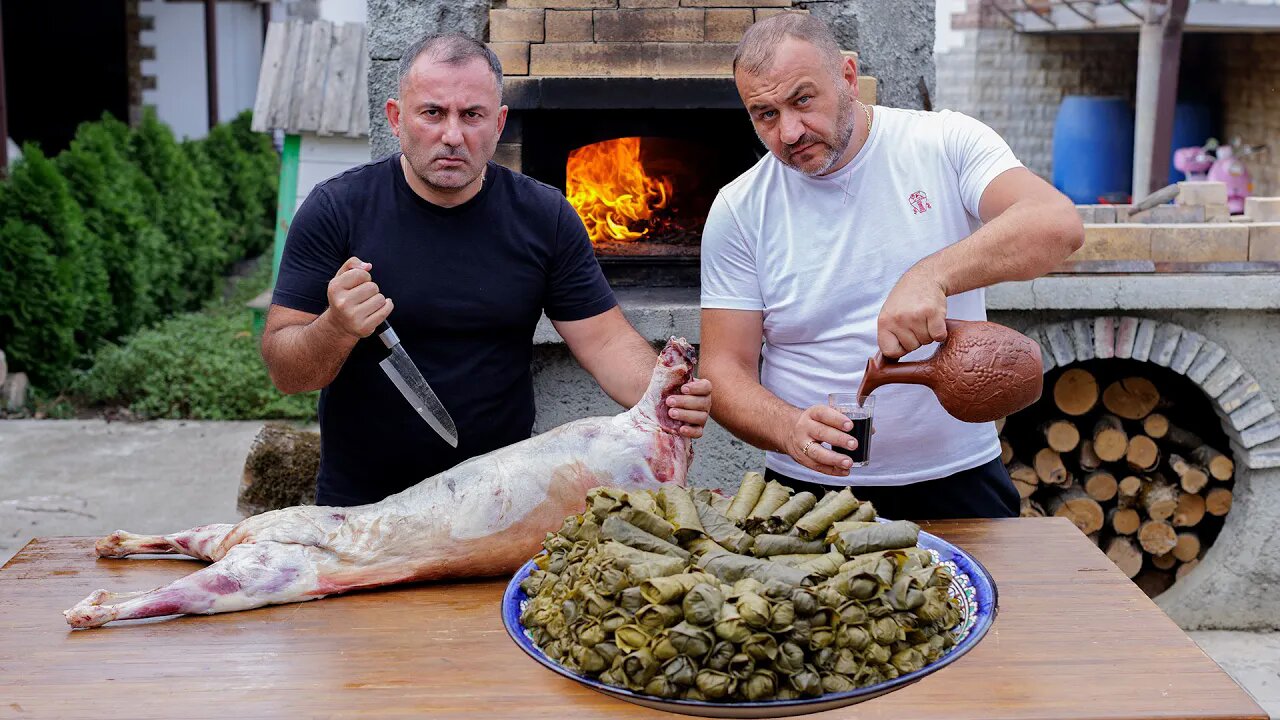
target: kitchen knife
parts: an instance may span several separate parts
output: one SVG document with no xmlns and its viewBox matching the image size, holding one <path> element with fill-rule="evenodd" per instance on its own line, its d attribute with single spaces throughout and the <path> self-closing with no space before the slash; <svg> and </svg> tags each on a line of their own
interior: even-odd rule
<svg viewBox="0 0 1280 720">
<path fill-rule="evenodd" d="M 458 436 L 456 426 L 447 411 L 402 346 L 398 337 L 389 324 L 384 320 L 374 332 L 391 353 L 378 364 L 414 409 L 447 443 L 456 448 L 458 444 Z"/>
</svg>

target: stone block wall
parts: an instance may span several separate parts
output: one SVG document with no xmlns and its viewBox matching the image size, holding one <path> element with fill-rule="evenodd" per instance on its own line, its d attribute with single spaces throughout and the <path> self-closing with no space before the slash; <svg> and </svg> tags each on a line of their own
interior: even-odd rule
<svg viewBox="0 0 1280 720">
<path fill-rule="evenodd" d="M 1134 35 L 1042 35 L 1017 32 L 998 26 L 965 29 L 965 45 L 936 57 L 938 88 L 936 107 L 962 111 L 988 124 L 1007 141 L 1022 163 L 1046 180 L 1052 177 L 1053 131 L 1058 108 L 1065 95 L 1134 96 L 1138 38 Z"/>
<path fill-rule="evenodd" d="M 1218 57 L 1222 65 L 1220 76 L 1223 112 L 1224 141 L 1240 135 L 1245 144 L 1271 144 L 1270 149 L 1261 155 L 1245 160 L 1254 181 L 1254 195 L 1280 195 L 1280 74 L 1280 34 L 1222 35 L 1216 39 Z"/>
</svg>

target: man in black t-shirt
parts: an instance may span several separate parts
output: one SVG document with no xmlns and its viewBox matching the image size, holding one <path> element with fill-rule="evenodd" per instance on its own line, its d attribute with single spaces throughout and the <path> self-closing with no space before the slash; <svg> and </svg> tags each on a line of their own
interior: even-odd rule
<svg viewBox="0 0 1280 720">
<path fill-rule="evenodd" d="M 261 348 L 274 384 L 286 394 L 320 389 L 321 452 L 317 504 L 343 506 L 375 502 L 467 459 L 530 437 L 533 423 L 532 335 L 544 311 L 577 359 L 611 397 L 628 408 L 642 397 L 657 358 L 653 349 L 627 322 L 601 272 L 583 224 L 560 191 L 491 162 L 508 111 L 501 103 L 501 66 L 485 44 L 457 33 L 423 38 L 407 50 L 400 65 L 399 99 L 387 99 L 386 114 L 403 152 L 348 171 L 316 186 L 295 214 L 288 236 Z M 392 314 L 397 335 L 458 426 L 459 446 L 453 449 L 424 423 L 377 365 L 387 352 L 372 331 Z M 668 403 L 670 416 L 684 423 L 681 434 L 699 438 L 710 406 L 710 382 L 696 379 Z"/>
</svg>

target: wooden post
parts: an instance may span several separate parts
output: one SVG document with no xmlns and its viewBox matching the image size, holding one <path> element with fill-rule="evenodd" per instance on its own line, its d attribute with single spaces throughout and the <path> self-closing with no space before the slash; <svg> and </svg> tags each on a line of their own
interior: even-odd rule
<svg viewBox="0 0 1280 720">
<path fill-rule="evenodd" d="M 1135 202 L 1166 184 L 1171 146 L 1183 29 L 1190 0 L 1168 0 L 1167 4 L 1148 1 L 1145 21 L 1140 30 L 1137 80 L 1132 195 Z"/>
<path fill-rule="evenodd" d="M 271 287 L 273 288 L 277 280 L 287 234 L 293 218 L 297 201 L 297 187 L 299 171 L 301 137 L 296 134 L 286 134 L 284 138 L 278 186 L 276 221 L 274 235 Z M 260 336 L 265 326 L 265 318 L 270 305 L 269 299 L 271 288 L 264 293 L 266 298 L 252 304 L 253 312 L 253 331 Z"/>
<path fill-rule="evenodd" d="M 208 124 L 211 130 L 218 122 L 219 115 L 218 108 L 217 50 L 216 25 L 216 0 L 204 0 L 205 42 L 208 118 Z"/>
</svg>

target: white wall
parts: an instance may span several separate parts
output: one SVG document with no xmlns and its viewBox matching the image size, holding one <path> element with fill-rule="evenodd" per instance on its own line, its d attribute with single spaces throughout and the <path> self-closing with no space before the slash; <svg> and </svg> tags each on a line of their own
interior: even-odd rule
<svg viewBox="0 0 1280 720">
<path fill-rule="evenodd" d="M 370 159 L 370 151 L 367 137 L 354 138 L 343 136 L 320 136 L 313 133 L 304 133 L 301 140 L 298 183 L 295 209 L 305 198 L 315 185 L 350 168 L 367 163 Z"/>
<path fill-rule="evenodd" d="M 154 30 L 141 32 L 141 44 L 155 48 L 155 59 L 142 61 L 142 73 L 156 77 L 156 89 L 143 91 L 143 104 L 155 106 L 160 119 L 170 125 L 178 137 L 200 138 L 206 134 L 208 127 L 203 4 L 195 2 L 162 2 L 158 0 L 142 0 L 139 5 L 140 15 L 154 17 Z M 223 0 L 217 3 L 218 107 L 220 121 L 229 120 L 254 104 L 262 50 L 262 6 L 254 2 L 230 2 Z"/>
<path fill-rule="evenodd" d="M 965 37 L 962 31 L 953 30 L 951 26 L 952 14 L 965 11 L 966 0 L 936 0 L 935 23 L 935 39 L 934 50 L 935 54 L 945 53 L 953 49 L 963 46 Z"/>
<path fill-rule="evenodd" d="M 321 19 L 328 20 L 336 23 L 347 22 L 357 22 L 362 24 L 367 22 L 367 7 L 366 0 L 319 0 L 319 15 Z"/>
</svg>

